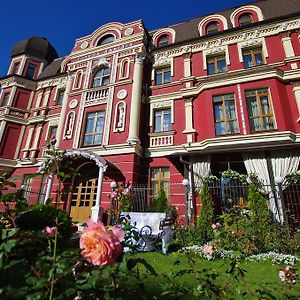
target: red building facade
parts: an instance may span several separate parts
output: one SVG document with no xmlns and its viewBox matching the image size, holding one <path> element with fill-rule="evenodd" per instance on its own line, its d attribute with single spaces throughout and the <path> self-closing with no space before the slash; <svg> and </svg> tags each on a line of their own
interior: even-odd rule
<svg viewBox="0 0 300 300">
<path fill-rule="evenodd" d="M 75 178 L 70 182 L 73 192 L 66 206 L 75 220 L 83 221 L 92 215 L 96 218 L 100 207 L 109 207 L 110 182 L 126 180 L 166 188 L 187 178 L 195 190 L 200 189 L 202 177 L 211 174 L 220 177 L 220 172 L 229 169 L 244 173 L 254 172 L 270 183 L 277 177 L 297 170 L 299 165 L 300 111 L 300 43 L 299 39 L 300 19 L 300 5 L 298 0 L 265 0 L 220 12 L 149 32 L 140 20 L 126 24 L 110 23 L 102 26 L 88 36 L 77 39 L 72 51 L 67 57 L 59 58 L 55 50 L 46 39 L 35 37 L 17 43 L 12 50 L 11 63 L 7 76 L 1 77 L 0 139 L 0 162 L 1 172 L 9 172 L 19 177 L 19 184 L 26 184 L 32 202 L 45 201 L 56 189 L 56 183 L 50 175 L 32 179 L 28 175 L 36 172 L 46 159 L 45 148 L 50 136 L 56 135 L 57 149 L 64 150 L 84 179 Z M 174 200 L 170 199 L 184 213 L 184 198 Z M 195 198 L 192 202 L 194 210 L 199 203 Z"/>
</svg>

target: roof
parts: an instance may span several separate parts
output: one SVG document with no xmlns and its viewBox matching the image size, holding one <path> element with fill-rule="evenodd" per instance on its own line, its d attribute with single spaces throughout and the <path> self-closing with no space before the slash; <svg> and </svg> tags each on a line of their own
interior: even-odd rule
<svg viewBox="0 0 300 300">
<path fill-rule="evenodd" d="M 164 27 L 163 28 L 171 28 L 176 31 L 175 39 L 175 43 L 179 43 L 193 39 L 199 37 L 198 26 L 200 21 L 206 17 L 210 15 L 218 14 L 224 16 L 227 20 L 228 25 L 228 29 L 232 29 L 232 25 L 230 20 L 230 16 L 238 7 L 242 7 L 248 5 L 254 5 L 260 8 L 264 17 L 264 20 L 270 20 L 276 18 L 287 16 L 293 14 L 300 13 L 300 0 L 261 0 L 259 1 L 252 2 L 225 10 L 216 12 L 190 20 L 176 24 Z M 160 28 L 151 32 L 152 36 L 154 33 L 162 28 Z"/>
<path fill-rule="evenodd" d="M 58 57 L 57 53 L 55 49 L 46 38 L 34 36 L 16 43 L 13 47 L 11 53 L 11 57 L 14 57 L 19 55 L 26 54 L 37 58 L 44 59 L 48 62 L 52 62 L 54 59 Z"/>
<path fill-rule="evenodd" d="M 59 75 L 61 72 L 61 64 L 64 59 L 64 57 L 62 57 L 56 59 L 44 68 L 44 69 L 38 77 L 37 80 L 43 79 L 57 75 Z"/>
</svg>

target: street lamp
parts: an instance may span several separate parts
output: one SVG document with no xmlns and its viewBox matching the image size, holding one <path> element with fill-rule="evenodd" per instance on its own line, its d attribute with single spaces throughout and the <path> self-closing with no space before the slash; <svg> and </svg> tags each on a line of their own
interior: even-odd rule
<svg viewBox="0 0 300 300">
<path fill-rule="evenodd" d="M 183 188 L 184 186 L 185 193 L 186 209 L 186 225 L 190 224 L 189 223 L 189 205 L 188 192 L 190 184 L 189 180 L 187 179 L 183 179 L 182 182 Z"/>
</svg>

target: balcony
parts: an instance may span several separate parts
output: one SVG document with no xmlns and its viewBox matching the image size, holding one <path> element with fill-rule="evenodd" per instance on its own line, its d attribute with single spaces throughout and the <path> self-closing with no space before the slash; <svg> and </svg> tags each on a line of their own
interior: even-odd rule
<svg viewBox="0 0 300 300">
<path fill-rule="evenodd" d="M 158 147 L 171 146 L 174 144 L 174 140 L 173 138 L 175 131 L 171 131 L 169 132 L 150 133 L 149 135 L 150 137 L 150 147 Z"/>
<path fill-rule="evenodd" d="M 106 86 L 106 88 L 101 87 L 101 88 L 94 89 L 87 92 L 86 95 L 85 103 L 88 104 L 97 104 L 103 100 L 107 100 L 106 99 L 108 95 L 109 90 Z"/>
</svg>

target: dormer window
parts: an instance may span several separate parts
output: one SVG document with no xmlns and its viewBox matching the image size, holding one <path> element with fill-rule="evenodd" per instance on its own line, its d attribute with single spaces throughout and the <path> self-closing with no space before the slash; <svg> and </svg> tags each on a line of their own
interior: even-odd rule
<svg viewBox="0 0 300 300">
<path fill-rule="evenodd" d="M 157 47 L 161 47 L 169 45 L 169 36 L 167 35 L 162 35 L 162 36 L 158 38 Z"/>
<path fill-rule="evenodd" d="M 93 87 L 104 86 L 108 84 L 109 84 L 110 76 L 110 69 L 108 68 L 102 68 L 96 72 L 94 76 L 93 83 Z"/>
<path fill-rule="evenodd" d="M 30 79 L 33 79 L 35 75 L 35 72 L 37 68 L 37 65 L 30 63 L 29 63 L 26 71 L 26 75 L 25 76 Z"/>
<path fill-rule="evenodd" d="M 109 35 L 106 35 L 99 39 L 98 44 L 97 42 L 97 46 L 100 46 L 111 43 L 115 41 L 115 36 L 111 34 L 107 34 Z"/>
<path fill-rule="evenodd" d="M 246 14 L 242 14 L 238 19 L 238 23 L 240 27 L 245 26 L 246 26 L 253 23 L 253 18 L 251 13 L 244 13 Z"/>
<path fill-rule="evenodd" d="M 206 27 L 206 35 L 208 35 L 216 33 L 220 31 L 220 26 L 218 22 L 214 21 L 215 22 L 210 22 Z"/>
</svg>

